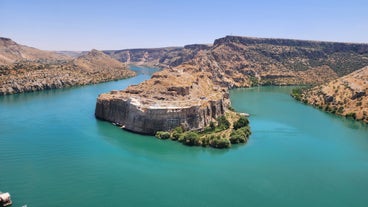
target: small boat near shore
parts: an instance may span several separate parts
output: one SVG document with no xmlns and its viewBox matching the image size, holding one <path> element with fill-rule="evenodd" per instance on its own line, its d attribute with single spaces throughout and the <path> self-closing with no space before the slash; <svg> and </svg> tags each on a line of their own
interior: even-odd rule
<svg viewBox="0 0 368 207">
<path fill-rule="evenodd" d="M 4 193 L 0 192 L 0 206 L 3 207 L 9 206 L 12 205 L 12 202 L 10 194 L 8 192 Z"/>
</svg>

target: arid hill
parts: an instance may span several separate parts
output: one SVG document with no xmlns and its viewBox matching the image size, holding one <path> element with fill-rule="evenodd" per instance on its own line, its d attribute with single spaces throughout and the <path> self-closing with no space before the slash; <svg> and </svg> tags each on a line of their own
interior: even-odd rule
<svg viewBox="0 0 368 207">
<path fill-rule="evenodd" d="M 6 63 L 0 65 L 0 95 L 4 95 L 17 93 L 28 92 L 43 90 L 98 83 L 130 77 L 136 74 L 129 70 L 126 65 L 97 50 L 93 50 L 79 57 L 74 59 L 61 55 L 52 52 L 48 52 L 20 45 L 8 39 L 3 38 L 0 48 L 1 56 Z"/>
<path fill-rule="evenodd" d="M 329 112 L 353 118 L 368 123 L 368 66 L 359 70 L 320 86 L 317 86 L 311 89 L 303 91 L 301 94 L 296 92 L 294 93 L 294 97 L 299 100 Z"/>
<path fill-rule="evenodd" d="M 115 50 L 109 50 L 103 52 L 122 62 L 129 64 L 147 66 L 163 68 L 170 67 L 174 67 L 179 65 L 190 60 L 196 56 L 199 51 L 204 50 L 208 50 L 210 47 L 210 45 L 202 44 L 195 44 L 191 45 L 187 45 L 183 47 L 171 47 L 161 48 L 139 49 Z"/>
<path fill-rule="evenodd" d="M 255 38 L 232 36 L 216 39 L 213 45 L 189 45 L 182 48 L 136 49 L 131 50 L 105 51 L 104 52 L 123 62 L 135 64 L 155 66 L 165 68 L 178 66 L 184 63 L 189 64 L 199 70 L 210 72 L 213 74 L 214 80 L 229 88 L 236 87 L 245 87 L 253 85 L 299 85 L 310 84 L 315 85 L 325 83 L 359 69 L 368 65 L 368 44 L 339 43 L 285 39 Z"/>
<path fill-rule="evenodd" d="M 0 37 L 0 65 L 5 65 L 14 63 L 17 61 L 25 61 L 46 60 L 50 61 L 61 60 L 70 60 L 71 58 L 67 56 L 48 51 L 45 51 L 30 47 L 22 45 L 19 44 L 8 38 L 6 38 Z"/>
</svg>

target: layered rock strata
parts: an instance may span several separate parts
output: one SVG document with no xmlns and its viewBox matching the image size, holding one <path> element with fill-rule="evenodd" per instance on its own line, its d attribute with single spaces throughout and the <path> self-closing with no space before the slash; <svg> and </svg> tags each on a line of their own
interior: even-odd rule
<svg viewBox="0 0 368 207">
<path fill-rule="evenodd" d="M 188 73 L 181 70 L 166 70 L 154 74 L 153 78 L 138 85 L 132 86 L 122 91 L 112 91 L 106 94 L 102 94 L 98 97 L 95 114 L 97 118 L 120 124 L 125 129 L 144 134 L 153 134 L 159 131 L 168 131 L 178 126 L 182 126 L 186 130 L 201 129 L 207 126 L 218 117 L 224 114 L 228 107 L 229 103 L 228 95 L 226 90 L 214 85 L 211 79 L 211 73 L 199 72 Z"/>
</svg>

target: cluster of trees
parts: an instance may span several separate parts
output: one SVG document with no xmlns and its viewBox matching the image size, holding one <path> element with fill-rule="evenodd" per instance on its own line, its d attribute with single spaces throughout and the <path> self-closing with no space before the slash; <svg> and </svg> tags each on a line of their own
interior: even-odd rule
<svg viewBox="0 0 368 207">
<path fill-rule="evenodd" d="M 231 147 L 231 144 L 246 143 L 250 134 L 249 122 L 247 118 L 242 115 L 237 121 L 233 123 L 233 128 L 229 138 L 224 135 L 218 133 L 231 128 L 231 124 L 224 115 L 217 118 L 217 124 L 211 122 L 209 127 L 207 127 L 204 131 L 200 132 L 194 131 L 184 131 L 182 127 L 177 127 L 169 132 L 162 131 L 158 131 L 155 136 L 160 139 L 169 139 L 179 141 L 185 145 L 192 146 L 201 146 L 206 147 L 208 146 L 216 148 L 227 148 Z"/>
</svg>

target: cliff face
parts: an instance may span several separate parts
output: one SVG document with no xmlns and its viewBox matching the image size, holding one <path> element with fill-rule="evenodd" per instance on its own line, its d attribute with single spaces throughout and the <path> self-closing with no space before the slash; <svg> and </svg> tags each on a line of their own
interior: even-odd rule
<svg viewBox="0 0 368 207">
<path fill-rule="evenodd" d="M 112 122 L 121 124 L 125 129 L 136 132 L 153 135 L 158 131 L 168 131 L 173 129 L 178 126 L 181 126 L 186 129 L 202 129 L 217 117 L 224 114 L 225 107 L 223 102 L 221 99 L 216 101 L 210 101 L 204 105 L 183 106 L 185 107 L 177 106 L 142 106 L 142 103 L 138 99 L 132 98 L 119 98 L 113 97 L 113 98 L 101 95 L 99 98 L 96 105 L 96 117 Z"/>
<path fill-rule="evenodd" d="M 210 47 L 209 45 L 201 44 L 195 44 L 191 45 L 187 45 L 183 47 L 171 47 L 163 48 L 141 49 L 114 50 L 105 51 L 103 52 L 120 61 L 128 64 L 141 65 L 147 66 L 164 68 L 169 67 L 174 67 L 179 65 L 190 60 L 200 51 L 209 49 Z"/>
<path fill-rule="evenodd" d="M 207 126 L 219 116 L 223 115 L 229 104 L 228 95 L 225 90 L 214 85 L 210 78 L 211 74 L 203 72 L 192 71 L 189 73 L 179 70 L 166 70 L 155 73 L 151 79 L 138 85 L 128 87 L 125 91 L 113 91 L 107 94 L 101 94 L 97 99 L 95 114 L 97 118 L 121 124 L 125 129 L 140 133 L 149 134 L 153 134 L 158 131 L 166 131 L 181 126 L 186 129 L 202 129 Z"/>
<path fill-rule="evenodd" d="M 182 48 L 137 49 L 132 50 L 106 51 L 104 52 L 123 62 L 134 64 L 147 65 L 165 68 L 178 66 L 182 64 L 189 64 L 199 70 L 204 70 L 212 73 L 215 81 L 230 88 L 235 87 L 247 87 L 253 85 L 295 85 L 310 84 L 315 85 L 325 83 L 348 74 L 365 66 L 368 65 L 368 44 L 359 44 L 311 41 L 284 39 L 255 38 L 232 36 L 228 36 L 216 40 L 212 46 L 208 45 L 188 45 Z"/>
<path fill-rule="evenodd" d="M 349 116 L 355 119 L 363 121 L 368 123 L 368 67 L 366 67 L 361 69 L 350 74 L 328 83 L 305 91 L 296 98 L 299 100 L 317 107 L 329 112 L 345 116 Z"/>
<path fill-rule="evenodd" d="M 283 85 L 322 84 L 352 72 L 368 65 L 368 44 L 358 44 L 340 43 L 277 39 L 253 38 L 230 36 L 216 40 L 212 48 L 205 54 L 196 58 L 192 61 L 194 65 L 207 70 L 215 70 L 220 81 L 224 78 L 230 87 L 240 87 L 260 84 L 261 85 Z"/>
<path fill-rule="evenodd" d="M 0 65 L 0 95 L 4 95 L 17 93 L 37 91 L 48 89 L 52 89 L 68 87 L 72 86 L 92 84 L 134 76 L 135 73 L 127 69 L 127 67 L 122 63 L 96 50 L 92 50 L 92 51 L 78 58 L 70 60 L 68 59 L 55 59 L 51 58 L 34 60 L 20 59 L 15 62 L 10 64 Z"/>
</svg>

